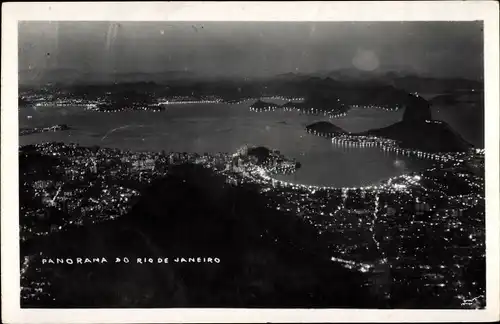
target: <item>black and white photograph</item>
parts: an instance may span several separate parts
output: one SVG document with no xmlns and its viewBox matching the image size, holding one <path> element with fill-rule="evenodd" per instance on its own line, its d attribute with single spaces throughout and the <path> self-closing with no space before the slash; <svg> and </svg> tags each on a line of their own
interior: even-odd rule
<svg viewBox="0 0 500 324">
<path fill-rule="evenodd" d="M 270 21 L 256 19 L 246 20 L 28 20 L 16 22 L 17 107 L 16 117 L 17 174 L 2 167 L 2 218 L 17 215 L 19 256 L 17 260 L 20 309 L 265 309 L 484 310 L 491 306 L 487 298 L 486 220 L 490 212 L 486 193 L 487 181 L 498 181 L 498 170 L 487 174 L 485 160 L 489 139 L 498 147 L 498 130 L 486 136 L 486 109 L 498 110 L 498 103 L 485 101 L 485 26 L 483 20 L 370 20 L 356 21 L 300 20 Z M 4 182 L 7 176 L 17 179 L 15 214 L 4 215 Z M 16 107 L 2 105 L 2 125 L 5 111 Z"/>
</svg>

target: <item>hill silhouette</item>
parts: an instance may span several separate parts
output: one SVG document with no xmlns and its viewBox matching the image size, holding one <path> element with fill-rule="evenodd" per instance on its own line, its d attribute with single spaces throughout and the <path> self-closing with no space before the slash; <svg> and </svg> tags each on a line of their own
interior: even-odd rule
<svg viewBox="0 0 500 324">
<path fill-rule="evenodd" d="M 259 110 L 260 109 L 270 109 L 277 108 L 280 106 L 274 103 L 266 102 L 261 100 L 257 100 L 256 102 L 251 105 L 250 104 L 250 108 Z"/>
<path fill-rule="evenodd" d="M 446 123 L 442 121 L 434 121 L 408 120 L 404 120 L 384 128 L 369 130 L 356 135 L 372 135 L 397 140 L 400 147 L 405 148 L 419 150 L 429 152 L 461 152 L 466 151 L 473 146 L 466 141 Z"/>
<path fill-rule="evenodd" d="M 319 134 L 325 134 L 331 136 L 333 135 L 346 133 L 344 130 L 337 126 L 329 122 L 325 121 L 320 121 L 306 126 L 306 130 L 309 132 L 316 132 Z"/>
<path fill-rule="evenodd" d="M 261 146 L 256 146 L 258 147 L 252 147 L 248 148 L 247 156 L 252 157 L 254 157 L 257 163 L 257 164 L 261 164 L 265 162 L 271 155 L 272 151 L 269 148 Z"/>
<path fill-rule="evenodd" d="M 116 220 L 60 233 L 21 245 L 22 254 L 41 252 L 47 257 L 107 256 L 111 261 L 116 257 L 127 256 L 131 261 L 127 264 L 50 265 L 42 266 L 42 275 L 51 283 L 50 290 L 53 297 L 30 306 L 57 307 L 377 307 L 377 302 L 363 287 L 362 276 L 331 262 L 327 245 L 312 227 L 296 216 L 267 207 L 269 201 L 250 185 L 235 187 L 226 184 L 224 178 L 198 165 L 185 164 L 172 168 L 167 177 L 158 180 L 143 192 L 140 200 L 128 214 Z M 136 257 L 168 258 L 191 257 L 218 257 L 221 263 L 177 264 L 135 264 Z"/>
<path fill-rule="evenodd" d="M 409 101 L 405 108 L 403 116 L 403 121 L 413 122 L 413 121 L 417 122 L 421 121 L 432 120 L 432 115 L 430 107 L 430 103 L 421 97 L 412 95 L 408 95 Z"/>
</svg>

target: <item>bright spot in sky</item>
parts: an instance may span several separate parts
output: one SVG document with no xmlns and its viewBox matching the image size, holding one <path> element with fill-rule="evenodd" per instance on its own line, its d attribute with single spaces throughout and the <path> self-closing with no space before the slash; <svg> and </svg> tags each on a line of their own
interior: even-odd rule
<svg viewBox="0 0 500 324">
<path fill-rule="evenodd" d="M 379 66 L 379 61 L 378 57 L 373 51 L 369 50 L 358 50 L 355 56 L 352 61 L 352 63 L 357 69 L 365 71 L 371 71 L 376 70 Z"/>
</svg>

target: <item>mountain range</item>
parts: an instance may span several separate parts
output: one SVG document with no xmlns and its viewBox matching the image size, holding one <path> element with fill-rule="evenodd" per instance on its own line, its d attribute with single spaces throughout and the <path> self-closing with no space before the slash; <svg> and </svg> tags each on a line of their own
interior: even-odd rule
<svg viewBox="0 0 500 324">
<path fill-rule="evenodd" d="M 160 83 L 175 80 L 184 80 L 197 79 L 198 77 L 195 73 L 188 71 L 165 71 L 149 73 L 147 72 L 119 72 L 115 73 L 95 72 L 83 72 L 75 69 L 61 68 L 56 69 L 43 70 L 37 69 L 23 69 L 19 71 L 19 82 L 23 85 L 37 85 L 50 83 L 71 84 L 98 84 L 121 83 L 146 82 L 152 81 Z"/>
<path fill-rule="evenodd" d="M 350 68 L 331 71 L 308 73 L 287 73 L 265 78 L 250 78 L 240 77 L 240 79 L 260 81 L 264 79 L 293 81 L 305 80 L 311 78 L 328 78 L 338 81 L 349 83 L 366 82 L 390 85 L 409 92 L 430 92 L 439 93 L 459 89 L 475 89 L 479 90 L 483 88 L 483 80 L 472 80 L 461 78 L 444 78 L 401 71 L 378 71 L 368 72 Z M 39 85 L 49 83 L 72 84 L 98 84 L 132 82 L 148 82 L 165 83 L 175 81 L 210 81 L 230 79 L 221 75 L 203 76 L 195 72 L 178 70 L 153 72 L 118 72 L 114 73 L 96 72 L 86 72 L 68 68 L 59 68 L 55 69 L 19 69 L 19 81 L 21 85 Z"/>
<path fill-rule="evenodd" d="M 278 79 L 288 79 L 299 80 L 312 77 L 327 78 L 347 83 L 371 82 L 379 84 L 390 85 L 396 88 L 411 92 L 426 92 L 439 93 L 453 91 L 460 89 L 472 89 L 479 90 L 484 89 L 483 80 L 477 80 L 461 78 L 446 78 L 412 72 L 398 71 L 363 71 L 355 69 L 346 68 L 332 71 L 320 72 L 310 74 L 292 73 L 279 74 Z"/>
</svg>

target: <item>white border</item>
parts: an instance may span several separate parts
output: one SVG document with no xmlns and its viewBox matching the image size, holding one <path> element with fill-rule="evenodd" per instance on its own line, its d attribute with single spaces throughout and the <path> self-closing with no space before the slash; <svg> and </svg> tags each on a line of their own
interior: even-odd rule
<svg viewBox="0 0 500 324">
<path fill-rule="evenodd" d="M 2 307 L 3 323 L 81 323 L 98 322 L 102 323 L 215 322 L 370 322 L 490 321 L 499 320 L 499 181 L 499 47 L 498 1 L 448 1 L 432 2 L 402 1 L 398 2 L 213 2 L 167 3 L 138 2 L 90 3 L 3 3 L 2 8 L 2 70 L 1 169 L 2 173 L 1 196 Z M 308 310 L 304 309 L 286 310 L 216 309 L 102 309 L 20 310 L 18 202 L 18 173 L 17 62 L 17 24 L 20 20 L 152 21 L 184 21 L 253 21 L 440 21 L 460 21 L 483 20 L 485 41 L 485 106 L 486 188 L 487 310 L 333 310 Z"/>
</svg>

